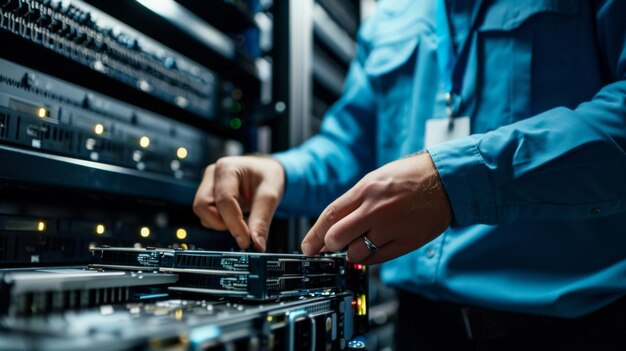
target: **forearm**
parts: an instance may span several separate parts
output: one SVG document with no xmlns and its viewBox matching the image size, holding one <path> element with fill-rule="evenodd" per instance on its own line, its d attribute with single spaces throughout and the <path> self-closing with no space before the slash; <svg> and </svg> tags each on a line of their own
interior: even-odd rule
<svg viewBox="0 0 626 351">
<path fill-rule="evenodd" d="M 481 223 L 488 224 L 508 223 L 518 220 L 558 219 L 563 220 L 589 218 L 626 211 L 626 101 L 626 81 L 619 81 L 603 88 L 592 101 L 583 104 L 574 110 L 557 108 L 485 134 L 477 135 L 437 146 L 429 150 L 440 173 L 454 209 L 455 224 L 461 225 Z"/>
<path fill-rule="evenodd" d="M 335 142 L 326 135 L 317 135 L 301 146 L 282 153 L 272 155 L 284 166 L 286 181 L 285 193 L 278 210 L 281 215 L 308 215 L 317 216 L 325 206 L 348 189 L 373 167 L 366 159 L 364 151 L 354 150 L 344 144 Z"/>
</svg>

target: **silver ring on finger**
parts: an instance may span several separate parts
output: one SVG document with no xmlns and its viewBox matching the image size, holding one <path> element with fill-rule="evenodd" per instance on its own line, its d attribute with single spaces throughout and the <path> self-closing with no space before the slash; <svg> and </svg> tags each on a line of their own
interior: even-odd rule
<svg viewBox="0 0 626 351">
<path fill-rule="evenodd" d="M 369 251 L 373 253 L 379 250 L 379 248 L 365 235 L 363 235 L 363 240 L 366 247 Z"/>
</svg>

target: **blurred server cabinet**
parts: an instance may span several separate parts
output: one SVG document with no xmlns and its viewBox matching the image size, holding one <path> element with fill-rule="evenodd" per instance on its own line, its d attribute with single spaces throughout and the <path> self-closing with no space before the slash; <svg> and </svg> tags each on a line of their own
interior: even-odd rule
<svg viewBox="0 0 626 351">
<path fill-rule="evenodd" d="M 276 19 L 274 35 L 274 82 L 273 90 L 276 101 L 280 101 L 284 116 L 272 124 L 272 150 L 283 150 L 300 144 L 319 130 L 321 119 L 327 108 L 339 97 L 349 62 L 355 52 L 355 38 L 357 26 L 360 21 L 359 8 L 360 0 L 324 1 L 305 0 L 301 1 L 290 0 L 274 4 L 273 14 Z M 310 221 L 304 217 L 277 224 L 286 237 L 280 240 L 287 242 L 288 250 L 297 250 L 304 235 L 310 226 Z M 330 16 L 329 9 L 334 14 L 339 13 L 339 19 Z M 326 3 L 327 8 L 322 7 L 321 3 Z M 349 29 L 345 30 L 346 22 Z"/>
<path fill-rule="evenodd" d="M 92 348 L 97 341 L 102 349 L 167 349 L 242 350 L 347 349 L 354 333 L 363 334 L 367 329 L 367 268 L 339 271 L 356 290 L 322 292 L 318 295 L 257 304 L 231 300 L 213 300 L 200 295 L 173 294 L 163 289 L 181 277 L 149 269 L 126 272 L 84 268 L 91 258 L 89 247 L 108 246 L 144 248 L 151 253 L 154 248 L 232 250 L 237 246 L 229 234 L 202 229 L 190 207 L 205 166 L 223 155 L 279 150 L 290 145 L 268 141 L 292 136 L 280 129 L 290 125 L 286 113 L 298 97 L 274 94 L 286 88 L 274 81 L 282 55 L 275 45 L 275 16 L 287 15 L 280 4 L 265 0 L 119 0 L 0 0 L 0 36 L 3 46 L 0 56 L 0 267 L 11 267 L 0 272 L 0 325 L 0 349 L 34 349 L 81 350 Z M 274 239 L 272 251 L 290 251 L 294 248 Z M 272 237 L 285 238 L 285 231 Z"/>
<path fill-rule="evenodd" d="M 192 201 L 205 166 L 223 155 L 258 151 L 258 127 L 273 116 L 272 71 L 273 18 L 271 12 L 272 2 L 256 0 L 207 1 L 141 0 L 106 1 L 8 0 L 0 3 L 0 35 L 3 45 L 0 58 L 0 266 L 75 264 L 87 262 L 89 245 L 182 247 L 229 250 L 236 246 L 229 235 L 203 229 L 191 210 Z"/>
<path fill-rule="evenodd" d="M 274 44 L 274 94 L 276 101 L 284 102 L 285 116 L 272 123 L 273 141 L 273 149 L 279 150 L 298 145 L 319 131 L 322 119 L 327 110 L 340 96 L 350 62 L 356 53 L 356 36 L 360 23 L 375 10 L 375 0 L 291 0 L 275 3 L 273 14 L 275 19 Z M 378 267 L 372 267 L 370 281 L 369 307 L 370 311 L 370 330 L 368 334 L 367 350 L 393 350 L 393 324 L 397 303 L 394 290 L 384 285 L 380 280 Z M 281 238 L 290 250 L 297 250 L 303 236 L 312 224 L 310 219 L 302 218 L 293 220 L 280 222 L 281 233 L 285 231 L 286 239 Z"/>
</svg>

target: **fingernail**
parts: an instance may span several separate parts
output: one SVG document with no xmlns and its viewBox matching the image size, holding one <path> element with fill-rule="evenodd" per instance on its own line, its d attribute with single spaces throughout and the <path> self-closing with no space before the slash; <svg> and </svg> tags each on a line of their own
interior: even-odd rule
<svg viewBox="0 0 626 351">
<path fill-rule="evenodd" d="M 312 255 L 311 248 L 311 247 L 310 243 L 306 242 L 303 242 L 301 245 L 301 247 L 303 254 L 308 256 Z"/>
<path fill-rule="evenodd" d="M 247 249 L 250 244 L 250 240 L 249 237 L 246 241 L 246 238 L 243 236 L 237 236 L 235 238 L 239 247 L 242 249 Z"/>
<path fill-rule="evenodd" d="M 266 249 L 266 241 L 265 237 L 260 235 L 256 235 L 256 239 L 257 243 L 260 247 L 258 249 L 262 251 L 265 251 Z"/>
</svg>

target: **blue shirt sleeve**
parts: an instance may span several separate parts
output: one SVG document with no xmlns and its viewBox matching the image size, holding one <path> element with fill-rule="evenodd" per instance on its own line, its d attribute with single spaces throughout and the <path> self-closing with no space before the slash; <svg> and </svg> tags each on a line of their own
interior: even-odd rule
<svg viewBox="0 0 626 351">
<path fill-rule="evenodd" d="M 331 202 L 348 189 L 369 171 L 375 167 L 376 151 L 375 133 L 376 125 L 375 104 L 370 83 L 364 71 L 365 49 L 364 41 L 359 39 L 356 59 L 352 61 L 344 86 L 344 90 L 341 97 L 325 115 L 319 134 L 309 139 L 301 146 L 273 155 L 284 166 L 286 179 L 285 193 L 277 211 L 278 215 L 317 215 Z"/>
<path fill-rule="evenodd" d="M 454 214 L 454 225 L 487 224 L 502 224 L 522 220 L 582 220 L 626 211 L 626 20 L 626 1 L 606 1 L 598 3 L 596 11 L 599 52 L 606 65 L 607 84 L 591 100 L 571 109 L 560 107 L 484 134 L 478 134 L 432 147 L 428 150 L 433 158 L 451 202 Z"/>
</svg>

